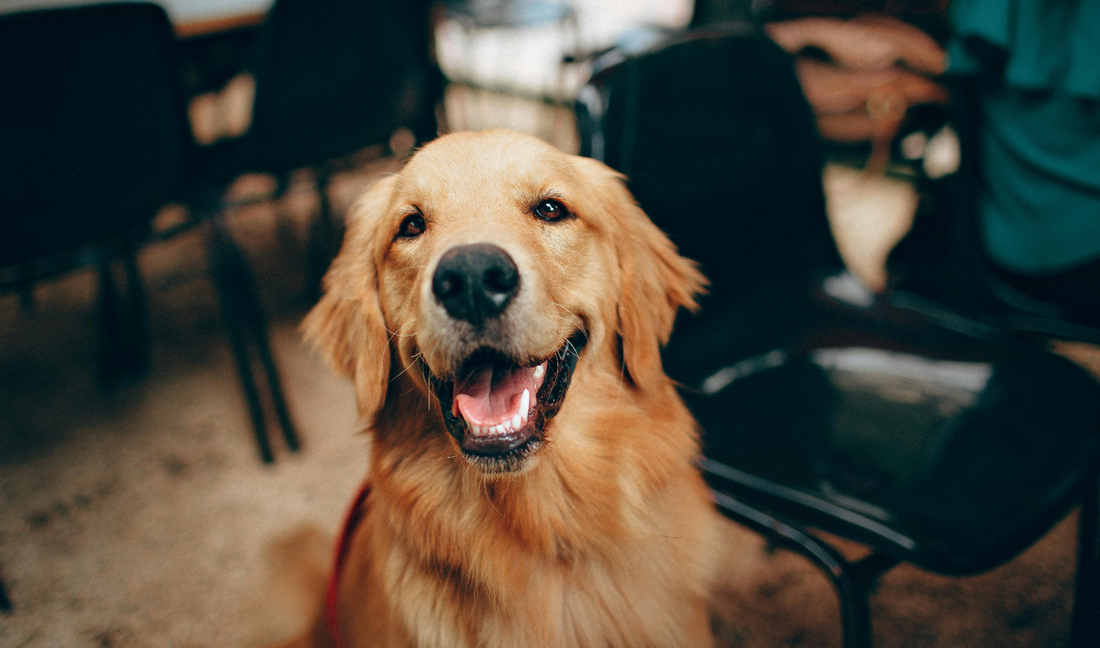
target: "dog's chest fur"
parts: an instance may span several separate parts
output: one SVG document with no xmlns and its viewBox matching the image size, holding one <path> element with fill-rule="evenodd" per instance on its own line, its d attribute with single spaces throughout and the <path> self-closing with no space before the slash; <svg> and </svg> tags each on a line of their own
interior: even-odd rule
<svg viewBox="0 0 1100 648">
<path fill-rule="evenodd" d="M 574 439 L 564 429 L 575 418 L 591 426 L 616 426 L 610 446 L 623 448 L 619 436 L 646 439 L 661 422 L 640 415 L 601 421 L 580 403 L 574 417 L 564 412 L 557 430 L 559 444 L 584 443 L 535 468 L 525 479 L 488 483 L 448 459 L 445 443 L 435 449 L 432 439 L 445 439 L 440 430 L 391 430 L 376 440 L 376 481 L 369 512 L 352 550 L 364 559 L 348 570 L 344 591 L 380 594 L 374 601 L 342 601 L 342 614 L 358 646 L 503 647 L 507 646 L 622 647 L 709 645 L 705 618 L 700 618 L 712 559 L 708 535 L 688 537 L 682 530 L 707 528 L 712 509 L 698 505 L 702 484 L 686 456 L 671 462 L 662 457 L 655 465 L 683 466 L 673 473 L 647 475 L 635 465 L 625 471 L 622 464 L 638 462 L 646 453 L 606 453 L 590 430 Z M 663 439 L 690 438 L 692 430 L 661 430 Z M 416 457 L 408 457 L 409 438 L 424 444 Z M 387 460 L 387 439 L 403 439 Z M 654 437 L 651 452 L 662 453 L 661 443 Z"/>
</svg>

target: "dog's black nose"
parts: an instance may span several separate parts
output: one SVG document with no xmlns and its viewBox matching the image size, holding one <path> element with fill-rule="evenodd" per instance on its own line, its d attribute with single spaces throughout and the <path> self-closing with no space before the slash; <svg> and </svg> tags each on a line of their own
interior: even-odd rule
<svg viewBox="0 0 1100 648">
<path fill-rule="evenodd" d="M 519 283 L 519 272 L 512 258 L 501 248 L 493 244 L 480 243 L 459 246 L 447 251 L 441 259 L 434 273 L 432 286 L 435 296 L 453 318 L 469 322 L 478 327 L 501 314 L 518 291 Z"/>
</svg>

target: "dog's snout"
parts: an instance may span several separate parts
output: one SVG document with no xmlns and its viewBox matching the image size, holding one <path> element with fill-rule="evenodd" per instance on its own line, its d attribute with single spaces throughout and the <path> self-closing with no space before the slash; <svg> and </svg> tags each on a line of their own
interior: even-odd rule
<svg viewBox="0 0 1100 648">
<path fill-rule="evenodd" d="M 450 316 L 470 323 L 479 327 L 503 312 L 519 289 L 519 271 L 511 257 L 502 249 L 495 245 L 482 243 L 458 246 L 446 252 L 440 261 L 433 276 L 433 292 Z"/>
</svg>

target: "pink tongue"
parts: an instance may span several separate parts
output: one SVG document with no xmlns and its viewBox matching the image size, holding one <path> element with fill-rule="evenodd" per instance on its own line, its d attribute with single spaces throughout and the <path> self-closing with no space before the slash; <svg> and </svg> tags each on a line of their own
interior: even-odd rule
<svg viewBox="0 0 1100 648">
<path fill-rule="evenodd" d="M 465 379 L 456 383 L 453 409 L 468 421 L 480 426 L 496 425 L 512 418 L 518 411 L 520 399 L 525 388 L 529 390 L 532 406 L 539 386 L 534 376 L 534 368 L 510 368 L 489 366 L 480 369 Z"/>
</svg>

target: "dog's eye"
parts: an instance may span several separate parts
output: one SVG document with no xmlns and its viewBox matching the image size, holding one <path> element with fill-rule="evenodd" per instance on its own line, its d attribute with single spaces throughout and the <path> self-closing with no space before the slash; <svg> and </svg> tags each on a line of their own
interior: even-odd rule
<svg viewBox="0 0 1100 648">
<path fill-rule="evenodd" d="M 398 236 L 405 238 L 412 238 L 424 233 L 426 226 L 423 216 L 419 212 L 405 217 L 400 226 Z"/>
<path fill-rule="evenodd" d="M 544 220 L 552 222 L 561 220 L 569 216 L 570 212 L 560 201 L 553 199 L 546 199 L 538 203 L 534 209 L 535 215 Z"/>
</svg>

